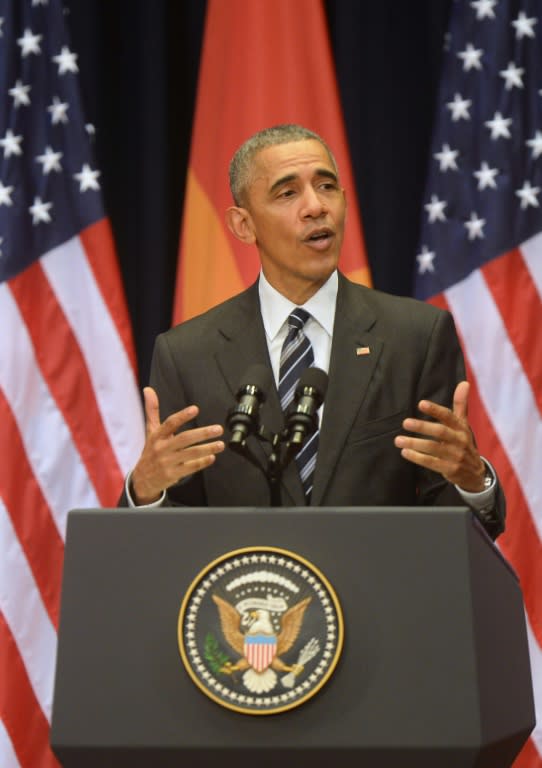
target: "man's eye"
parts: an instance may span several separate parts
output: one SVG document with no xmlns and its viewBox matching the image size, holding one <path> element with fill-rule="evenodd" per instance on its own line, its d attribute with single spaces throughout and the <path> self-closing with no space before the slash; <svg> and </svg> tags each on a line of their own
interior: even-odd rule
<svg viewBox="0 0 542 768">
<path fill-rule="evenodd" d="M 279 197 L 289 197 L 296 193 L 294 191 L 293 189 L 285 189 L 287 190 L 283 190 L 279 193 Z"/>
</svg>

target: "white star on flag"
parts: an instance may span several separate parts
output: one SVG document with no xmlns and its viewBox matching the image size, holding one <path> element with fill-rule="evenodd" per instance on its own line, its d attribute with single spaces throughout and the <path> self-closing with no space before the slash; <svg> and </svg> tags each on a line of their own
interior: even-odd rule
<svg viewBox="0 0 542 768">
<path fill-rule="evenodd" d="M 43 36 L 40 34 L 34 35 L 30 29 L 25 29 L 22 37 L 17 39 L 17 43 L 21 48 L 21 54 L 23 58 L 31 54 L 41 54 L 41 50 L 39 43 Z"/>
<path fill-rule="evenodd" d="M 506 90 L 510 90 L 515 87 L 522 88 L 524 87 L 521 79 L 524 73 L 524 68 L 517 67 L 514 62 L 509 62 L 508 66 L 505 70 L 501 70 L 499 74 L 505 79 L 505 86 Z"/>
<path fill-rule="evenodd" d="M 537 130 L 533 138 L 526 141 L 527 146 L 531 147 L 532 151 L 532 158 L 535 159 L 542 155 L 542 132 Z"/>
<path fill-rule="evenodd" d="M 482 67 L 480 59 L 483 53 L 482 49 L 475 49 L 471 43 L 468 43 L 464 51 L 458 52 L 457 56 L 463 60 L 463 70 L 468 71 L 473 68 L 477 69 L 481 69 Z"/>
<path fill-rule="evenodd" d="M 76 180 L 80 182 L 80 193 L 90 189 L 96 190 L 101 189 L 97 180 L 101 173 L 100 171 L 91 169 L 89 165 L 85 163 L 80 172 L 73 175 Z"/>
<path fill-rule="evenodd" d="M 488 162 L 482 162 L 479 170 L 472 173 L 478 180 L 478 189 L 482 190 L 488 187 L 495 189 L 497 188 L 495 178 L 498 174 L 498 169 L 489 167 Z"/>
<path fill-rule="evenodd" d="M 483 230 L 486 220 L 481 218 L 474 212 L 472 212 L 469 220 L 465 222 L 465 226 L 468 231 L 468 239 L 473 240 L 477 238 L 484 238 Z"/>
<path fill-rule="evenodd" d="M 469 108 L 470 108 L 472 101 L 468 99 L 463 99 L 460 94 L 455 93 L 453 101 L 447 103 L 446 105 L 452 114 L 452 119 L 454 122 L 462 119 L 470 120 Z"/>
<path fill-rule="evenodd" d="M 532 38 L 536 37 L 533 27 L 537 22 L 537 19 L 533 17 L 527 18 L 526 14 L 522 11 L 520 11 L 516 20 L 514 20 L 510 23 L 515 27 L 516 33 L 516 39 L 521 39 L 525 36 Z"/>
<path fill-rule="evenodd" d="M 15 86 L 8 90 L 9 95 L 13 97 L 14 101 L 14 107 L 17 108 L 20 106 L 29 106 L 31 102 L 28 94 L 31 89 L 31 85 L 24 85 L 20 79 L 16 81 Z"/>
<path fill-rule="evenodd" d="M 8 129 L 4 138 L 0 140 L 0 145 L 4 151 L 4 157 L 7 158 L 13 155 L 22 155 L 22 150 L 20 146 L 23 137 L 21 135 L 15 136 L 12 131 Z"/>
<path fill-rule="evenodd" d="M 13 203 L 11 197 L 14 187 L 12 186 L 5 186 L 0 180 L 0 206 L 5 205 L 10 207 Z"/>
<path fill-rule="evenodd" d="M 68 123 L 67 112 L 69 107 L 69 103 L 61 102 L 58 96 L 54 96 L 53 100 L 51 105 L 47 107 L 47 111 L 51 113 L 51 121 L 53 125 L 60 123 Z"/>
<path fill-rule="evenodd" d="M 52 202 L 43 202 L 39 196 L 34 198 L 34 204 L 28 208 L 33 218 L 32 225 L 36 225 L 41 222 L 49 223 L 51 221 L 51 217 L 49 211 L 52 207 Z"/>
<path fill-rule="evenodd" d="M 500 137 L 507 138 L 511 138 L 511 134 L 509 128 L 512 122 L 512 118 L 503 118 L 502 114 L 497 110 L 492 120 L 485 121 L 484 125 L 490 129 L 491 133 L 491 139 L 495 140 Z"/>
<path fill-rule="evenodd" d="M 434 272 L 435 270 L 434 264 L 435 252 L 429 251 L 426 245 L 423 245 L 420 253 L 416 257 L 419 266 L 418 270 L 420 274 L 424 274 L 426 272 Z"/>
<path fill-rule="evenodd" d="M 67 46 L 62 46 L 60 54 L 52 57 L 53 61 L 59 65 L 58 74 L 63 75 L 69 72 L 76 73 L 79 71 L 76 61 L 78 57 L 78 55 L 70 51 Z"/>
<path fill-rule="evenodd" d="M 4 18 L 2 17 L 0 17 L 0 37 L 3 37 L 3 32 L 2 27 L 4 22 Z"/>
<path fill-rule="evenodd" d="M 473 0 L 470 4 L 476 11 L 476 17 L 479 21 L 485 18 L 495 18 L 494 8 L 497 3 L 497 0 Z"/>
<path fill-rule="evenodd" d="M 523 187 L 515 191 L 515 194 L 521 199 L 521 209 L 523 210 L 530 206 L 535 207 L 539 207 L 537 196 L 540 192 L 540 187 L 532 187 L 528 180 L 524 182 Z"/>
<path fill-rule="evenodd" d="M 41 163 L 44 175 L 48 175 L 53 170 L 59 172 L 63 169 L 59 160 L 63 157 L 63 152 L 54 152 L 50 146 L 47 146 L 43 154 L 36 157 L 36 162 Z"/>
<path fill-rule="evenodd" d="M 428 218 L 429 222 L 435 222 L 436 220 L 445 221 L 446 217 L 444 210 L 447 204 L 444 200 L 439 200 L 436 195 L 432 195 L 430 202 L 424 205 L 424 209 L 428 211 Z"/>
<path fill-rule="evenodd" d="M 444 143 L 441 151 L 434 154 L 434 158 L 438 160 L 440 169 L 443 172 L 449 169 L 456 170 L 458 169 L 456 161 L 459 151 L 457 150 L 451 150 L 449 144 Z"/>
</svg>

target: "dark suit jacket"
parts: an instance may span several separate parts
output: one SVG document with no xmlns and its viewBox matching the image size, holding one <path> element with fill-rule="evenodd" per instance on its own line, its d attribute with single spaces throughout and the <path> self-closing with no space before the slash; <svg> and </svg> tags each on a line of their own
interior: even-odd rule
<svg viewBox="0 0 542 768">
<path fill-rule="evenodd" d="M 464 376 L 464 364 L 451 315 L 423 302 L 391 296 L 352 283 L 340 274 L 328 383 L 311 504 L 323 506 L 392 505 L 465 505 L 456 490 L 439 475 L 417 467 L 403 459 L 393 441 L 405 417 L 417 415 L 417 402 L 424 397 L 451 407 L 454 387 Z M 152 364 L 151 385 L 157 389 L 162 419 L 189 404 L 199 405 L 198 424 L 224 423 L 246 369 L 256 363 L 270 364 L 259 304 L 257 283 L 244 292 L 204 314 L 174 328 L 157 338 Z M 168 489 L 168 502 L 196 506 L 267 506 L 270 502 L 269 490 L 263 474 L 245 459 L 227 448 L 210 468 Z M 282 505 L 289 506 L 306 504 L 296 466 L 294 461 L 285 470 L 282 486 Z M 284 426 L 276 388 L 272 388 L 261 410 L 262 423 L 275 433 Z M 487 527 L 493 537 L 503 529 L 504 500 L 499 487 L 495 523 Z M 250 438 L 254 452 L 265 462 L 267 449 L 255 438 Z M 356 349 L 368 346 L 370 354 L 358 355 Z"/>
</svg>

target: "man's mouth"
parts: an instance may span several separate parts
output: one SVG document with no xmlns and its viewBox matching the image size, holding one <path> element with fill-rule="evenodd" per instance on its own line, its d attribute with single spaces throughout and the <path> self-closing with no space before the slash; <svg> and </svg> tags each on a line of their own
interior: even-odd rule
<svg viewBox="0 0 542 768">
<path fill-rule="evenodd" d="M 329 241 L 333 236 L 332 230 L 328 228 L 320 228 L 313 231 L 308 235 L 304 239 L 305 242 L 314 243 L 325 243 Z"/>
</svg>

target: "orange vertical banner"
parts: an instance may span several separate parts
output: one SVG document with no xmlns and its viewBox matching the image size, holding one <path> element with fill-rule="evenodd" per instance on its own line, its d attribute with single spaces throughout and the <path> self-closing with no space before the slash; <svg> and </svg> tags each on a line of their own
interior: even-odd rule
<svg viewBox="0 0 542 768">
<path fill-rule="evenodd" d="M 320 134 L 334 153 L 348 200 L 348 218 L 340 265 L 341 270 L 354 281 L 369 284 L 370 278 L 357 200 L 322 0 L 209 0 L 204 33 L 182 227 L 173 316 L 174 324 L 200 313 L 247 287 L 257 276 L 259 265 L 257 251 L 238 242 L 231 236 L 224 222 L 224 212 L 232 202 L 228 184 L 229 160 L 242 142 L 258 130 L 282 123 L 298 123 Z"/>
</svg>

